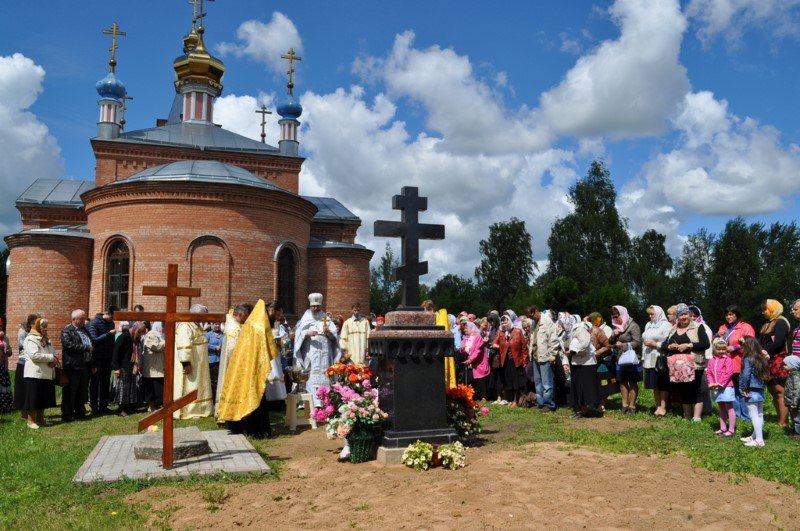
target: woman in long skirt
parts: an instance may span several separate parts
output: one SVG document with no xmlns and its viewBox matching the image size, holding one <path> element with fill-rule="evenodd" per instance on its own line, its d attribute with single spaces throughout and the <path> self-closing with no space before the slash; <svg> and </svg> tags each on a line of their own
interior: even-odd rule
<svg viewBox="0 0 800 531">
<path fill-rule="evenodd" d="M 137 382 L 141 366 L 141 356 L 139 352 L 140 340 L 147 330 L 142 322 L 135 322 L 127 332 L 123 332 L 116 340 L 112 358 L 112 370 L 117 380 L 113 403 L 119 406 L 120 415 L 124 417 L 133 412 L 141 402 L 140 387 Z"/>
<path fill-rule="evenodd" d="M 5 337 L 5 333 L 0 330 L 0 413 L 11 411 L 13 407 L 13 400 L 10 377 L 8 369 L 8 361 L 12 353 L 11 347 L 8 340 Z"/>
</svg>

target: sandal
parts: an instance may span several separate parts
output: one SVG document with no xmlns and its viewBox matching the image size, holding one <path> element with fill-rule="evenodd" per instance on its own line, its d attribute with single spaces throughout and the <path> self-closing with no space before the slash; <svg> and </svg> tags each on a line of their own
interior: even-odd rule
<svg viewBox="0 0 800 531">
<path fill-rule="evenodd" d="M 730 437 L 734 436 L 734 432 L 732 431 L 726 431 L 719 434 L 723 437 Z"/>
<path fill-rule="evenodd" d="M 714 432 L 715 435 L 720 436 L 727 432 L 724 431 L 720 429 Z"/>
</svg>

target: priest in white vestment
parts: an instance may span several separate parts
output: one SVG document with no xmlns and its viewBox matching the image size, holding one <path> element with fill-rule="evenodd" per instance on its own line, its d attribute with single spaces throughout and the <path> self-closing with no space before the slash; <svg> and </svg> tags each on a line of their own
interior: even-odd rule
<svg viewBox="0 0 800 531">
<path fill-rule="evenodd" d="M 218 414 L 218 406 L 225 380 L 225 376 L 227 372 L 227 366 L 234 351 L 241 328 L 246 321 L 253 309 L 253 304 L 245 303 L 237 306 L 228 313 L 224 327 L 223 341 L 221 348 L 217 393 L 215 403 L 214 413 L 216 418 Z"/>
<path fill-rule="evenodd" d="M 208 343 L 202 327 L 196 323 L 183 322 L 176 325 L 175 348 L 175 361 L 173 375 L 174 387 L 173 400 L 178 399 L 196 389 L 198 398 L 180 410 L 174 412 L 174 419 L 188 419 L 208 417 L 212 415 L 213 404 L 208 355 Z M 200 304 L 196 304 L 191 307 L 190 312 L 200 314 L 209 312 L 206 307 Z"/>
<path fill-rule="evenodd" d="M 282 364 L 284 344 L 288 338 L 288 334 L 282 324 L 283 316 L 283 306 L 277 301 L 272 301 L 267 305 L 269 320 L 272 326 L 273 338 L 280 355 L 271 360 L 271 370 L 268 377 L 265 394 L 268 401 L 278 401 L 285 400 L 287 396 L 287 392 L 284 372 Z"/>
<path fill-rule="evenodd" d="M 356 303 L 352 305 L 352 316 L 343 323 L 340 333 L 340 346 L 343 358 L 351 360 L 353 363 L 364 364 L 367 356 L 368 339 L 370 330 L 370 326 L 369 321 L 360 315 L 360 304 Z"/>
<path fill-rule="evenodd" d="M 339 352 L 337 340 L 337 329 L 334 323 L 321 308 L 323 297 L 320 293 L 311 293 L 309 297 L 309 307 L 295 327 L 294 349 L 295 365 L 310 371 L 310 375 L 307 385 L 307 391 L 312 394 L 316 408 L 323 405 L 316 395 L 317 388 L 321 386 L 329 386 L 331 382 L 324 372 L 339 359 Z"/>
</svg>

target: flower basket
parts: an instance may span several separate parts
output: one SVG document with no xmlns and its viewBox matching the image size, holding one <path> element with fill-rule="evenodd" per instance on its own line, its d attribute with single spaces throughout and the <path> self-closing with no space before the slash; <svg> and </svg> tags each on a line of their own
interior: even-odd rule
<svg viewBox="0 0 800 531">
<path fill-rule="evenodd" d="M 357 432 L 348 434 L 347 439 L 350 449 L 350 461 L 353 463 L 359 463 L 368 461 L 374 459 L 375 447 L 375 440 L 374 435 L 370 432 Z"/>
</svg>

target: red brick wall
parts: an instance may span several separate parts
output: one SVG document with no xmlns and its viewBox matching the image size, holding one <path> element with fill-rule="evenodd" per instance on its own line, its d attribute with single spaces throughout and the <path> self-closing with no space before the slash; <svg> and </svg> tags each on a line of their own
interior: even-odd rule
<svg viewBox="0 0 800 531">
<path fill-rule="evenodd" d="M 43 234 L 19 234 L 5 238 L 10 249 L 12 265 L 8 281 L 7 304 L 8 327 L 7 334 L 14 350 L 11 367 L 15 367 L 18 354 L 16 340 L 19 324 L 25 320 L 30 313 L 40 313 L 49 320 L 49 336 L 57 351 L 61 351 L 60 330 L 70 322 L 71 311 L 79 307 L 88 311 L 93 241 L 88 238 Z"/>
<path fill-rule="evenodd" d="M 118 180 L 124 179 L 149 167 L 184 160 L 214 160 L 239 166 L 281 188 L 297 194 L 299 189 L 299 173 L 304 158 L 239 152 L 228 152 L 213 150 L 203 150 L 185 147 L 146 145 L 141 145 L 93 139 L 92 143 L 96 160 L 96 168 L 95 185 L 100 186 Z"/>
<path fill-rule="evenodd" d="M 348 243 L 354 243 L 357 231 L 361 222 L 330 222 L 316 221 L 312 223 L 311 232 L 312 236 L 320 238 L 324 240 L 332 241 L 336 241 Z"/>
<path fill-rule="evenodd" d="M 23 230 L 39 228 L 48 228 L 57 225 L 80 225 L 86 223 L 86 217 L 82 208 L 72 208 L 52 206 L 16 206 L 20 212 Z"/>
<path fill-rule="evenodd" d="M 230 185 L 166 183 L 132 183 L 108 189 L 95 189 L 84 195 L 89 228 L 95 239 L 90 304 L 93 312 L 105 306 L 105 259 L 108 246 L 117 236 L 126 239 L 131 250 L 132 288 L 128 305 L 142 304 L 146 310 L 164 310 L 164 298 L 141 296 L 142 285 L 165 285 L 167 264 L 176 262 L 179 267 L 179 284 L 185 286 L 197 281 L 204 291 L 197 301 L 210 307 L 229 301 L 231 305 L 275 298 L 277 265 L 274 260 L 276 247 L 284 241 L 294 242 L 300 252 L 296 295 L 299 300 L 307 295 L 307 258 L 305 249 L 310 236 L 310 223 L 315 211 L 313 205 L 294 195 L 249 187 Z M 195 239 L 212 235 L 222 241 L 230 254 L 230 280 L 227 284 L 222 248 L 206 243 L 198 246 Z M 189 309 L 189 299 L 181 299 L 179 309 Z"/>
<path fill-rule="evenodd" d="M 226 312 L 232 305 L 230 298 L 230 278 L 231 274 L 230 257 L 227 247 L 221 241 L 211 238 L 201 238 L 191 246 L 190 255 L 190 286 L 201 288 L 201 296 L 194 300 L 190 300 L 190 304 L 198 302 L 207 306 L 210 312 Z"/>
<path fill-rule="evenodd" d="M 328 249 L 324 248 L 318 249 L 312 248 L 307 250 L 310 264 L 308 287 L 310 292 L 321 292 L 324 297 L 323 307 L 335 317 L 342 316 L 346 319 L 350 314 L 352 305 L 355 301 L 360 303 L 362 314 L 369 314 L 369 292 L 370 274 L 369 263 L 374 251 L 363 249 Z M 307 294 L 300 300 L 305 306 L 303 310 L 307 309 Z"/>
</svg>

